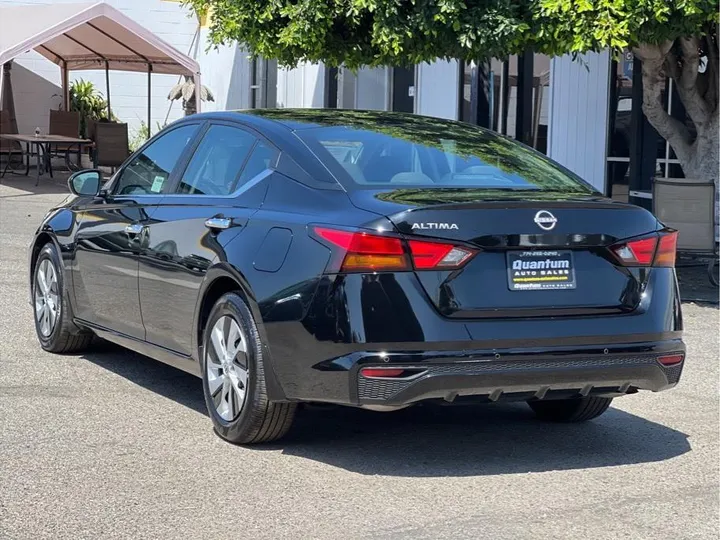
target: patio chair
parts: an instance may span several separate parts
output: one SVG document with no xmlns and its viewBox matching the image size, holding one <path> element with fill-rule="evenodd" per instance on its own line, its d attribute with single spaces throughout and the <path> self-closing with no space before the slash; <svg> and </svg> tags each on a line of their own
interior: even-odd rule
<svg viewBox="0 0 720 540">
<path fill-rule="evenodd" d="M 694 179 L 669 179 L 655 178 L 653 185 L 653 212 L 662 223 L 678 231 L 677 249 L 678 253 L 710 259 L 708 267 L 708 273 L 711 283 L 717 287 L 717 282 L 714 275 L 714 267 L 717 261 L 718 251 L 716 213 L 716 185 L 714 181 L 701 181 Z"/>
<path fill-rule="evenodd" d="M 16 155 L 20 157 L 20 161 L 22 161 L 22 147 L 19 142 L 10 140 L 0 139 L 0 155 L 6 156 L 7 162 L 5 169 L 8 169 L 13 158 Z M 0 110 L 0 133 L 5 134 L 17 134 L 17 129 L 15 129 L 9 110 Z"/>
<path fill-rule="evenodd" d="M 78 138 L 80 127 L 80 113 L 75 111 L 50 110 L 49 134 Z M 70 162 L 69 157 L 71 153 L 77 155 L 77 163 L 79 167 L 82 149 L 81 145 L 77 144 L 58 143 L 50 145 L 49 150 L 50 157 L 64 157 L 70 169 Z"/>
<path fill-rule="evenodd" d="M 127 158 L 130 154 L 129 148 L 128 125 L 125 123 L 103 122 L 96 122 L 91 129 L 94 133 L 94 150 L 93 163 L 96 168 L 102 166 L 114 168 L 120 166 Z"/>
</svg>

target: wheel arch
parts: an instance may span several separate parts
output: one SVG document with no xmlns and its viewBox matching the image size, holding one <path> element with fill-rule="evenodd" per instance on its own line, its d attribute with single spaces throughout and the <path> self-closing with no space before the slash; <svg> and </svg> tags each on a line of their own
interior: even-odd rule
<svg viewBox="0 0 720 540">
<path fill-rule="evenodd" d="M 228 293 L 234 292 L 240 295 L 246 303 L 254 318 L 263 347 L 262 361 L 265 373 L 268 395 L 272 401 L 288 401 L 276 375 L 273 366 L 272 356 L 263 323 L 257 303 L 248 282 L 238 270 L 228 263 L 222 262 L 211 267 L 207 272 L 199 292 L 193 325 L 192 346 L 193 353 L 198 357 L 194 359 L 200 363 L 202 356 L 202 338 L 206 322 L 213 307 L 219 298 Z"/>
<path fill-rule="evenodd" d="M 62 258 L 62 249 L 52 229 L 46 228 L 36 234 L 28 250 L 28 266 L 29 270 L 28 277 L 28 287 L 29 301 L 32 302 L 32 296 L 33 278 L 38 257 L 43 247 L 49 243 L 52 243 L 60 256 L 60 262 L 63 263 Z M 63 273 L 64 282 L 68 284 L 68 276 L 64 264 L 61 270 Z"/>
</svg>

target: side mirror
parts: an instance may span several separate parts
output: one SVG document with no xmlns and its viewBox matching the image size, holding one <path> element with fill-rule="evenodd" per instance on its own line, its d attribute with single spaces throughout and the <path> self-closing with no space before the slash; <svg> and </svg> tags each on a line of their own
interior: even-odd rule
<svg viewBox="0 0 720 540">
<path fill-rule="evenodd" d="M 99 194 L 102 182 L 102 176 L 100 170 L 83 170 L 72 174 L 68 180 L 68 187 L 73 194 L 81 196 L 95 196 Z"/>
</svg>

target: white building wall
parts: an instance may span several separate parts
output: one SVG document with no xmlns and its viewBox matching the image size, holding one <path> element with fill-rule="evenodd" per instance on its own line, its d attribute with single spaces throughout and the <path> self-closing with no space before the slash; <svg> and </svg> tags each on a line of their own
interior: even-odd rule
<svg viewBox="0 0 720 540">
<path fill-rule="evenodd" d="M 301 63 L 297 68 L 289 69 L 279 68 L 277 76 L 277 106 L 283 108 L 324 108 L 324 95 L 326 70 L 324 64 Z"/>
<path fill-rule="evenodd" d="M 200 66 L 203 85 L 210 89 L 213 94 L 215 102 L 203 102 L 203 112 L 244 109 L 250 108 L 251 61 L 247 52 L 237 45 L 206 49 L 208 29 L 204 27 L 201 31 L 200 45 L 197 56 Z"/>
<path fill-rule="evenodd" d="M 19 132 L 32 132 L 38 126 L 45 132 L 48 128 L 50 108 L 58 108 L 62 101 L 60 68 L 33 51 L 17 57 L 12 70 L 13 93 Z M 192 53 L 190 46 L 198 26 L 197 20 L 181 3 L 162 0 L 104 0 L 185 54 Z M 110 71 L 111 103 L 114 114 L 122 121 L 129 123 L 131 135 L 147 117 L 147 74 Z M 152 105 L 151 112 L 153 131 L 156 131 L 156 123 L 165 123 L 166 116 L 171 121 L 182 116 L 181 102 L 172 103 L 167 100 L 168 91 L 178 82 L 178 77 L 170 75 L 152 75 Z M 70 81 L 82 78 L 91 81 L 105 97 L 105 71 L 71 71 L 69 75 Z M 77 0 L 0 0 L 1 5 L 77 3 Z M 205 44 L 200 44 L 199 50 L 205 49 Z"/>
<path fill-rule="evenodd" d="M 570 55 L 552 59 L 550 90 L 552 94 L 550 108 L 549 139 L 549 156 L 580 176 L 601 192 L 605 192 L 606 151 L 609 97 L 610 64 L 609 51 L 584 55 L 577 61 L 573 61 Z"/>
<path fill-rule="evenodd" d="M 458 61 L 438 61 L 431 63 L 423 63 L 417 66 L 416 75 L 415 102 L 415 113 L 423 115 L 451 119 L 458 119 L 459 109 L 459 93 L 460 77 Z"/>
<path fill-rule="evenodd" d="M 387 68 L 361 68 L 357 73 L 355 80 L 355 109 L 368 110 L 389 110 L 389 77 Z"/>
</svg>

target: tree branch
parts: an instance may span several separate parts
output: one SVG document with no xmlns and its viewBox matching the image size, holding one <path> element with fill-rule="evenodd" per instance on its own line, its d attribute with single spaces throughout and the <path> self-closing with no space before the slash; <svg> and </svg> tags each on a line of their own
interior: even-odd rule
<svg viewBox="0 0 720 540">
<path fill-rule="evenodd" d="M 706 44 L 704 48 L 708 59 L 706 70 L 708 81 L 708 91 L 706 94 L 706 100 L 713 115 L 718 108 L 718 90 L 720 70 L 716 45 L 713 41 L 713 37 L 711 31 L 715 27 L 711 25 L 705 37 Z"/>
<path fill-rule="evenodd" d="M 662 91 L 665 85 L 665 79 L 662 75 L 662 67 L 665 62 L 668 50 L 665 54 L 652 54 L 646 55 L 642 62 L 643 88 L 643 103 L 642 108 L 645 115 L 650 123 L 662 137 L 670 143 L 682 165 L 686 164 L 691 152 L 692 140 L 686 126 L 678 120 L 672 117 L 666 112 L 662 98 Z"/>
<path fill-rule="evenodd" d="M 676 79 L 678 92 L 688 114 L 697 128 L 699 129 L 709 120 L 710 110 L 708 105 L 700 94 L 697 85 L 699 62 L 699 40 L 695 37 L 684 38 L 679 38 L 679 43 L 683 54 L 680 78 Z"/>
<path fill-rule="evenodd" d="M 680 78 L 681 74 L 680 66 L 679 61 L 676 55 L 671 51 L 669 51 L 666 57 L 664 65 L 667 73 L 672 79 L 676 80 Z"/>
</svg>

